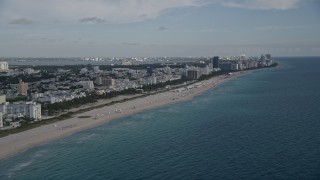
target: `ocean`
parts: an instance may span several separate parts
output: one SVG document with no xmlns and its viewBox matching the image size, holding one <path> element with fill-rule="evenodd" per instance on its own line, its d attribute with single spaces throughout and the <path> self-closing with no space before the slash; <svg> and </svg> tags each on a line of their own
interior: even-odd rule
<svg viewBox="0 0 320 180">
<path fill-rule="evenodd" d="M 280 65 L 275 68 L 264 69 L 252 71 L 248 74 L 237 79 L 229 81 L 188 101 L 142 112 L 131 116 L 111 121 L 101 126 L 79 132 L 65 138 L 35 147 L 13 157 L 0 161 L 0 179 L 128 179 L 297 179 L 320 179 L 320 57 L 276 58 Z"/>
</svg>

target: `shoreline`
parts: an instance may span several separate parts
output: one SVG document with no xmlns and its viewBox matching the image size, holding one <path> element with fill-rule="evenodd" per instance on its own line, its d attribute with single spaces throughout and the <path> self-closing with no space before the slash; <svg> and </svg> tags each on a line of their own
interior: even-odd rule
<svg viewBox="0 0 320 180">
<path fill-rule="evenodd" d="M 94 109 L 89 111 L 77 114 L 68 119 L 50 124 L 45 125 L 15 134 L 11 134 L 7 136 L 0 138 L 0 144 L 1 148 L 0 155 L 0 160 L 14 156 L 27 150 L 33 147 L 66 137 L 82 130 L 93 128 L 111 121 L 117 119 L 129 116 L 134 114 L 164 106 L 190 100 L 194 97 L 218 86 L 230 80 L 249 73 L 246 71 L 239 71 L 241 72 L 236 72 L 231 75 L 223 75 L 210 78 L 210 79 L 198 82 L 189 86 L 195 86 L 195 84 L 200 85 L 198 87 L 183 91 L 178 92 L 178 89 L 169 90 L 145 97 L 141 97 L 124 102 L 116 103 L 112 105 Z"/>
</svg>

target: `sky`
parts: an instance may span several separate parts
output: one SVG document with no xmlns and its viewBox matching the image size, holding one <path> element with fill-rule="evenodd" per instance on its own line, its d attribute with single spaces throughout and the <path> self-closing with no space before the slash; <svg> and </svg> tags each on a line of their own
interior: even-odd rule
<svg viewBox="0 0 320 180">
<path fill-rule="evenodd" d="M 320 0 L 314 0 L 0 0 L 0 57 L 157 57 L 161 56 L 180 57 L 189 57 L 230 56 L 244 54 L 248 56 L 257 56 L 261 54 L 270 53 L 274 56 L 320 56 Z"/>
</svg>

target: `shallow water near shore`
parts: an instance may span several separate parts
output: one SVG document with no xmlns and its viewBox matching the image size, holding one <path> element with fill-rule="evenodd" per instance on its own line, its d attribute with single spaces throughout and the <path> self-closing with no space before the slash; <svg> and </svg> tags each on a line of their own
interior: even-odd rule
<svg viewBox="0 0 320 180">
<path fill-rule="evenodd" d="M 258 70 L 220 85 L 216 88 L 187 101 L 143 112 L 124 118 L 111 121 L 99 127 L 76 133 L 68 137 L 30 149 L 16 156 L 0 161 L 0 179 L 320 179 L 320 157 L 320 58 L 279 58 L 280 66 L 276 68 Z"/>
</svg>

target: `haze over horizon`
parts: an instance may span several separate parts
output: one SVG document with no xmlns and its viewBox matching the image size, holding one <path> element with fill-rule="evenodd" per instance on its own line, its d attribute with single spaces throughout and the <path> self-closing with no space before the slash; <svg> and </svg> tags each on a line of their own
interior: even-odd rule
<svg viewBox="0 0 320 180">
<path fill-rule="evenodd" d="M 257 56 L 263 53 L 270 53 L 274 56 L 320 56 L 320 2 L 316 0 L 186 0 L 86 0 L 79 1 L 74 0 L 0 0 L 0 57 L 65 57 L 98 56 L 108 57 L 117 56 L 205 56 L 222 55 L 220 56 L 238 55 L 244 53 L 250 56 Z"/>
</svg>

